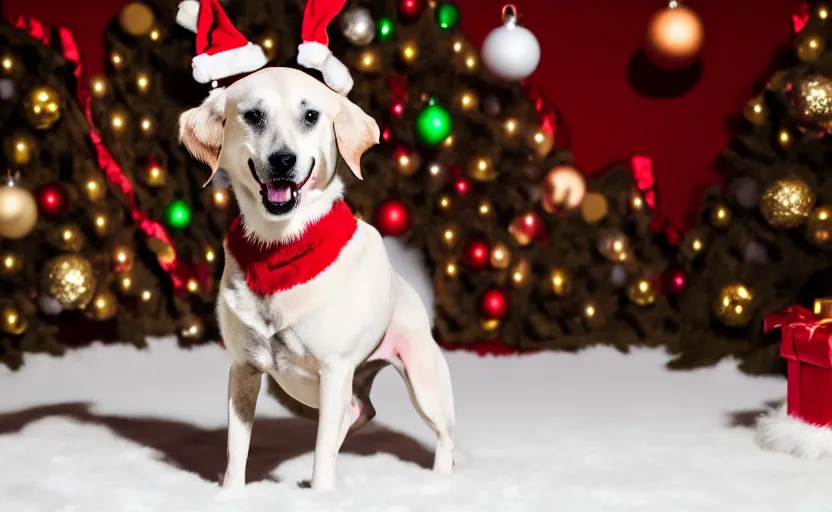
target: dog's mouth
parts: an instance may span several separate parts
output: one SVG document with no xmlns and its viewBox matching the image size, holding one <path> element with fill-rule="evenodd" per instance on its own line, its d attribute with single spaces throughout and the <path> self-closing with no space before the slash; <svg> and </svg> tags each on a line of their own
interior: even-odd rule
<svg viewBox="0 0 832 512">
<path fill-rule="evenodd" d="M 290 180 L 276 180 L 268 182 L 260 182 L 253 169 L 253 164 L 250 160 L 250 167 L 253 175 L 260 185 L 260 192 L 263 205 L 267 212 L 276 215 L 284 215 L 289 213 L 297 207 L 300 197 L 300 191 L 310 178 L 315 166 L 314 158 L 308 172 L 302 181 L 298 183 Z"/>
</svg>

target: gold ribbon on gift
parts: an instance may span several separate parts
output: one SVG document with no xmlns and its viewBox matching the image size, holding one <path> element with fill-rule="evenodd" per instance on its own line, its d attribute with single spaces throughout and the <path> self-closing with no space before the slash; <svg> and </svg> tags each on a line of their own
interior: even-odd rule
<svg viewBox="0 0 832 512">
<path fill-rule="evenodd" d="M 813 313 L 822 318 L 826 321 L 832 321 L 832 299 L 828 298 L 823 298 L 814 300 Z"/>
</svg>

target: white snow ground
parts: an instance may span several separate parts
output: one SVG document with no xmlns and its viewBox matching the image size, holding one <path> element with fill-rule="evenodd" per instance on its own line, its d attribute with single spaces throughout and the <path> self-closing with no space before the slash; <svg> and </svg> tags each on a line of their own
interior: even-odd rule
<svg viewBox="0 0 832 512">
<path fill-rule="evenodd" d="M 372 399 L 379 413 L 376 425 L 348 440 L 338 462 L 338 490 L 327 494 L 298 487 L 311 476 L 314 427 L 310 422 L 289 417 L 273 399 L 261 396 L 249 463 L 249 486 L 239 491 L 221 491 L 215 481 L 224 470 L 227 356 L 216 346 L 181 351 L 171 340 L 156 340 L 146 352 L 125 346 L 95 346 L 69 353 L 64 358 L 30 357 L 21 372 L 0 371 L 0 510 L 14 512 L 89 512 L 372 511 L 658 511 L 803 512 L 832 510 L 829 485 L 832 461 L 805 461 L 757 449 L 749 426 L 758 411 L 785 398 L 785 381 L 741 376 L 729 361 L 713 369 L 684 373 L 663 370 L 664 353 L 644 350 L 625 355 L 601 347 L 576 354 L 551 353 L 515 358 L 482 358 L 466 353 L 447 353 L 455 388 L 458 421 L 456 474 L 445 478 L 422 468 L 432 462 L 433 436 L 410 406 L 405 387 L 393 369 L 383 371 L 376 383 Z"/>
</svg>

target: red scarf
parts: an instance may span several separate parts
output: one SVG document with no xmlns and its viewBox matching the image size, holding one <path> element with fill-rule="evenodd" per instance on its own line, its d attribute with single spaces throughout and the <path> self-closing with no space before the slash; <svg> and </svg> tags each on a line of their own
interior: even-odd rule
<svg viewBox="0 0 832 512">
<path fill-rule="evenodd" d="M 357 229 L 357 220 L 345 202 L 339 199 L 325 216 L 307 226 L 299 239 L 286 243 L 276 243 L 265 245 L 249 239 L 246 235 L 241 216 L 233 221 L 226 238 L 227 247 L 245 274 L 248 287 L 258 295 L 267 296 L 310 281 L 331 265 L 338 257 Z"/>
</svg>

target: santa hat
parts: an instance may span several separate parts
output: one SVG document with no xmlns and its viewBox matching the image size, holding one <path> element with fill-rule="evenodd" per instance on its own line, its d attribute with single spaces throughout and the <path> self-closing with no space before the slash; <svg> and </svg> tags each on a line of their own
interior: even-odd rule
<svg viewBox="0 0 832 512">
<path fill-rule="evenodd" d="M 353 86 L 353 80 L 346 66 L 334 56 L 328 47 L 329 40 L 327 32 L 327 26 L 344 7 L 348 0 L 308 0 L 304 12 L 301 35 L 303 43 L 298 46 L 297 61 L 300 65 L 320 71 L 327 85 L 340 94 L 347 95 Z"/>
<path fill-rule="evenodd" d="M 217 0 L 185 0 L 179 4 L 176 20 L 178 24 L 196 33 L 196 56 L 192 59 L 193 77 L 197 82 L 207 83 L 254 71 L 263 67 L 268 61 L 261 47 L 248 41 L 233 25 Z"/>
</svg>

